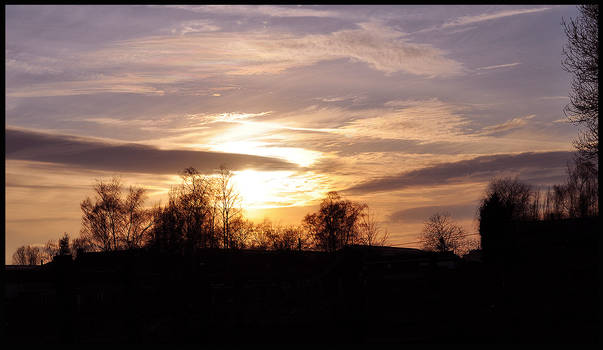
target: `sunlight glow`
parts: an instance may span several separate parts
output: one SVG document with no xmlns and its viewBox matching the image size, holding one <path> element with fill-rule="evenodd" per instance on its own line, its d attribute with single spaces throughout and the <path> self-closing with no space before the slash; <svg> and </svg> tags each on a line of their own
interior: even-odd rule
<svg viewBox="0 0 603 350">
<path fill-rule="evenodd" d="M 276 171 L 266 172 L 247 169 L 242 171 L 234 171 L 233 181 L 236 188 L 240 194 L 243 206 L 251 209 L 299 206 L 305 205 L 322 197 L 326 191 L 321 183 L 321 177 L 310 172 L 301 174 L 291 171 Z"/>
<path fill-rule="evenodd" d="M 284 147 L 280 147 L 270 146 L 268 142 L 252 141 L 231 141 L 209 146 L 211 151 L 216 151 L 234 153 L 255 155 L 259 156 L 274 157 L 280 158 L 299 165 L 305 167 L 312 165 L 321 157 L 321 152 L 307 150 L 302 148 Z"/>
</svg>

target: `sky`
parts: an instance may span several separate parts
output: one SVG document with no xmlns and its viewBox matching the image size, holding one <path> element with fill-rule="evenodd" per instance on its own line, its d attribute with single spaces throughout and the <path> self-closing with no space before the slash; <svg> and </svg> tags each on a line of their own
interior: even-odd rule
<svg viewBox="0 0 603 350">
<path fill-rule="evenodd" d="M 526 6 L 275 6 L 271 5 L 51 6 L 5 6 L 5 115 L 6 263 L 16 248 L 25 244 L 41 245 L 65 232 L 77 238 L 81 221 L 80 202 L 91 195 L 94 180 L 119 175 L 125 184 L 146 187 L 149 207 L 166 201 L 169 188 L 179 182 L 178 172 L 190 165 L 209 175 L 223 164 L 233 170 L 247 217 L 258 222 L 266 218 L 280 224 L 299 224 L 306 213 L 314 212 L 327 191 L 338 191 L 344 198 L 369 204 L 390 236 L 390 244 L 415 248 L 425 219 L 436 212 L 447 212 L 470 233 L 476 233 L 475 211 L 487 185 L 495 177 L 511 176 L 541 188 L 563 182 L 577 129 L 563 117 L 571 76 L 561 69 L 562 49 L 566 39 L 560 21 L 577 15 L 575 6 L 530 5 Z"/>
</svg>

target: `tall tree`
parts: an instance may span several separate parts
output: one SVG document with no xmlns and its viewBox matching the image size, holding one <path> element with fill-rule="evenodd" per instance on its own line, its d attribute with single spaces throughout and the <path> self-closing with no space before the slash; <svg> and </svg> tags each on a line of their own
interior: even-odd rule
<svg viewBox="0 0 603 350">
<path fill-rule="evenodd" d="M 89 241 L 95 249 L 105 251 L 136 248 L 143 245 L 147 233 L 152 224 L 150 212 L 142 207 L 146 198 L 144 189 L 130 186 L 126 197 L 122 192 L 122 186 L 119 178 L 115 177 L 108 181 L 99 180 L 94 187 L 95 197 L 85 199 L 80 205 L 82 212 L 82 221 L 81 236 Z"/>
<path fill-rule="evenodd" d="M 222 225 L 222 230 L 223 248 L 234 248 L 234 232 L 233 232 L 241 218 L 242 212 L 239 195 L 233 183 L 232 179 L 233 173 L 224 166 L 221 166 L 219 170 L 217 181 L 217 192 L 216 196 L 217 202 L 217 206 Z"/>
<path fill-rule="evenodd" d="M 564 111 L 570 121 L 584 127 L 582 133 L 574 143 L 582 159 L 594 163 L 598 169 L 598 41 L 598 27 L 599 9 L 598 5 L 578 5 L 579 14 L 576 19 L 562 22 L 568 41 L 563 50 L 564 57 L 562 61 L 562 66 L 565 70 L 573 75 L 570 94 L 570 102 L 566 107 Z"/>
<path fill-rule="evenodd" d="M 465 241 L 466 233 L 462 226 L 455 224 L 452 219 L 449 213 L 436 213 L 430 217 L 425 223 L 422 233 L 423 243 L 423 249 L 431 251 L 460 253 Z"/>
<path fill-rule="evenodd" d="M 389 237 L 389 233 L 381 227 L 379 223 L 376 219 L 375 214 L 367 205 L 364 210 L 359 217 L 359 221 L 358 225 L 359 229 L 359 243 L 364 245 L 373 246 L 382 246 L 386 245 Z"/>
<path fill-rule="evenodd" d="M 598 184 L 597 169 L 586 163 L 579 156 L 574 158 L 572 163 L 568 164 L 567 171 L 567 179 L 565 184 L 554 185 L 546 194 L 545 204 L 543 210 L 543 218 L 548 219 L 573 218 L 581 218 L 594 216 L 598 215 Z"/>
<path fill-rule="evenodd" d="M 532 201 L 534 193 L 530 185 L 521 182 L 516 178 L 503 178 L 493 180 L 489 185 L 478 209 L 479 221 L 479 232 L 481 240 L 481 246 L 485 256 L 496 260 L 503 257 L 508 243 L 508 236 L 512 222 L 520 220 L 530 220 L 537 219 L 533 210 Z"/>
<path fill-rule="evenodd" d="M 358 224 L 360 216 L 366 205 L 342 199 L 337 192 L 331 191 L 323 200 L 317 213 L 309 214 L 304 217 L 303 224 L 308 232 L 313 238 L 317 247 L 329 252 L 333 252 L 349 244 L 353 244 L 358 243 Z"/>
<path fill-rule="evenodd" d="M 27 263 L 26 246 L 22 246 L 18 248 L 17 248 L 12 257 L 12 261 L 14 265 L 27 265 Z"/>
<path fill-rule="evenodd" d="M 70 240 L 69 236 L 67 233 L 63 233 L 65 234 L 59 239 L 58 249 L 59 248 L 58 254 L 61 255 L 71 255 Z"/>
<path fill-rule="evenodd" d="M 13 264 L 18 265 L 39 265 L 43 259 L 42 250 L 38 247 L 36 247 L 29 245 L 25 246 L 22 246 L 18 248 L 12 256 Z"/>
</svg>

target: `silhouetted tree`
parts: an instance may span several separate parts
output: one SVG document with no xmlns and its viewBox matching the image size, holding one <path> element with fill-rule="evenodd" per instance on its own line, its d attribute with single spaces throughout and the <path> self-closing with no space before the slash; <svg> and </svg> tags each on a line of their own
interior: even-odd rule
<svg viewBox="0 0 603 350">
<path fill-rule="evenodd" d="M 431 251 L 442 252 L 451 252 L 459 254 L 464 244 L 466 233 L 462 226 L 455 224 L 452 219 L 449 213 L 435 213 L 425 223 L 422 231 L 423 249 Z"/>
<path fill-rule="evenodd" d="M 489 185 L 478 209 L 479 221 L 479 232 L 481 239 L 481 246 L 484 254 L 492 258 L 497 258 L 502 257 L 509 243 L 507 239 L 511 229 L 511 222 L 521 220 L 532 220 L 537 219 L 532 209 L 532 199 L 534 195 L 531 186 L 521 182 L 517 179 L 504 178 L 493 180 Z"/>
<path fill-rule="evenodd" d="M 279 231 L 279 235 L 273 244 L 274 250 L 284 250 L 288 251 L 295 250 L 302 250 L 308 248 L 308 238 L 305 233 L 302 227 L 292 225 L 288 225 L 290 226 L 281 227 Z"/>
<path fill-rule="evenodd" d="M 256 249 L 289 251 L 294 250 L 304 250 L 310 248 L 310 240 L 305 231 L 302 227 L 291 225 L 285 226 L 273 224 L 269 219 L 265 219 L 263 222 L 255 225 L 250 236 L 250 246 Z"/>
<path fill-rule="evenodd" d="M 185 236 L 185 221 L 179 206 L 177 205 L 172 197 L 170 191 L 170 199 L 168 204 L 164 207 L 158 207 L 153 210 L 154 224 L 148 245 L 162 252 L 177 253 L 182 253 L 184 248 Z"/>
<path fill-rule="evenodd" d="M 42 258 L 43 262 L 51 262 L 54 257 L 55 256 L 59 254 L 59 246 L 56 240 L 49 240 L 42 249 Z"/>
<path fill-rule="evenodd" d="M 246 220 L 240 215 L 234 218 L 231 217 L 228 226 L 229 233 L 228 236 L 228 248 L 233 249 L 243 249 L 247 248 L 250 242 L 249 241 L 252 235 L 254 230 L 254 225 L 252 221 Z"/>
<path fill-rule="evenodd" d="M 578 156 L 574 158 L 572 163 L 568 164 L 567 171 L 568 176 L 565 184 L 554 185 L 547 193 L 542 216 L 546 219 L 577 218 L 589 217 L 598 215 L 598 182 L 597 169 L 589 162 Z"/>
<path fill-rule="evenodd" d="M 199 248 L 215 247 L 232 248 L 243 248 L 247 246 L 247 240 L 250 233 L 248 225 L 243 218 L 238 194 L 232 182 L 232 173 L 222 165 L 217 176 L 202 175 L 195 168 L 189 167 L 181 173 L 182 183 L 170 189 L 168 204 L 164 207 L 159 206 L 153 210 L 154 224 L 149 245 L 164 251 L 168 250 L 173 252 L 185 250 L 190 253 Z"/>
<path fill-rule="evenodd" d="M 147 231 L 151 228 L 152 224 L 150 212 L 143 208 L 145 197 L 145 192 L 143 188 L 130 187 L 126 197 L 122 193 L 122 186 L 119 178 L 114 177 L 108 182 L 99 180 L 94 187 L 95 199 L 86 198 L 80 205 L 82 212 L 82 223 L 81 236 L 87 239 L 95 249 L 106 251 L 135 248 L 143 245 Z"/>
<path fill-rule="evenodd" d="M 264 221 L 253 226 L 250 237 L 250 246 L 255 249 L 268 250 L 272 248 L 274 240 L 274 237 L 278 235 L 277 228 L 273 225 L 269 219 L 264 219 Z"/>
<path fill-rule="evenodd" d="M 12 261 L 14 265 L 27 265 L 28 263 L 26 252 L 26 247 L 24 246 L 20 246 L 22 247 L 17 248 L 12 257 Z"/>
<path fill-rule="evenodd" d="M 574 123 L 586 127 L 574 144 L 579 152 L 580 157 L 594 163 L 598 168 L 598 42 L 598 27 L 599 9 L 598 5 L 578 5 L 579 13 L 578 17 L 567 22 L 562 22 L 568 41 L 563 50 L 564 56 L 562 67 L 574 76 L 571 84 L 570 101 L 564 111 L 569 120 Z"/>
<path fill-rule="evenodd" d="M 374 246 L 382 246 L 386 245 L 389 237 L 388 231 L 382 228 L 376 219 L 374 212 L 373 213 L 367 205 L 364 209 L 359 217 L 358 228 L 358 243 L 363 245 Z"/>
<path fill-rule="evenodd" d="M 232 180 L 232 172 L 222 165 L 219 170 L 217 181 L 217 206 L 221 221 L 222 227 L 222 239 L 224 248 L 234 248 L 234 229 L 237 223 L 238 224 L 242 214 L 239 195 L 234 186 Z"/>
<path fill-rule="evenodd" d="M 353 244 L 358 242 L 358 220 L 366 205 L 342 199 L 337 192 L 329 192 L 323 200 L 317 213 L 310 214 L 306 215 L 303 221 L 304 226 L 312 237 L 317 247 L 328 252 L 333 252 L 349 244 Z"/>
<path fill-rule="evenodd" d="M 72 254 L 75 259 L 83 253 L 88 252 L 93 250 L 93 247 L 90 241 L 84 237 L 79 237 L 72 239 L 71 246 L 71 254 Z"/>
<path fill-rule="evenodd" d="M 58 245 L 59 249 L 58 254 L 61 255 L 71 255 L 70 240 L 69 236 L 67 233 L 63 233 L 65 234 L 59 239 L 59 243 Z"/>
<path fill-rule="evenodd" d="M 188 245 L 194 248 L 211 246 L 215 245 L 215 217 L 213 208 L 214 204 L 214 198 L 216 194 L 215 182 L 211 177 L 200 174 L 195 168 L 189 167 L 183 171 L 181 175 L 182 179 L 182 184 L 174 191 L 171 204 L 176 206 L 181 216 L 183 235 Z"/>
<path fill-rule="evenodd" d="M 18 265 L 40 265 L 42 257 L 42 252 L 40 248 L 34 246 L 28 245 L 26 246 L 22 246 L 18 248 L 12 256 L 13 264 Z"/>
<path fill-rule="evenodd" d="M 190 253 L 197 249 L 216 245 L 214 205 L 215 189 L 215 181 L 210 177 L 202 174 L 192 167 L 188 167 L 180 174 L 182 182 L 170 190 L 168 204 L 164 207 L 158 207 L 153 210 L 154 226 L 152 232 L 150 245 L 163 251 L 180 252 L 186 251 Z"/>
</svg>

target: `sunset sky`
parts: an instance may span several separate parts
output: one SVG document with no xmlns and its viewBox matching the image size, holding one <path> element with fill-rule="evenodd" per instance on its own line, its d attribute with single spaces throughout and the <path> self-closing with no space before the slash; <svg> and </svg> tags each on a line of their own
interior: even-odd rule
<svg viewBox="0 0 603 350">
<path fill-rule="evenodd" d="M 6 6 L 5 60 L 6 210 L 6 263 L 19 245 L 45 243 L 65 232 L 77 237 L 81 225 L 80 201 L 91 194 L 94 180 L 120 174 L 124 183 L 143 186 L 148 190 L 147 206 L 166 202 L 168 189 L 179 181 L 178 172 L 191 165 L 208 174 L 223 164 L 234 170 L 248 218 L 259 221 L 266 217 L 283 224 L 299 224 L 329 190 L 339 191 L 344 197 L 368 203 L 390 234 L 390 243 L 414 248 L 425 218 L 438 211 L 447 211 L 470 232 L 475 232 L 475 210 L 486 185 L 493 177 L 516 176 L 526 182 L 543 187 L 562 182 L 578 129 L 566 122 L 562 110 L 568 99 L 570 75 L 561 69 L 562 48 L 566 40 L 560 21 L 577 15 L 576 6 L 221 6 Z"/>
</svg>

